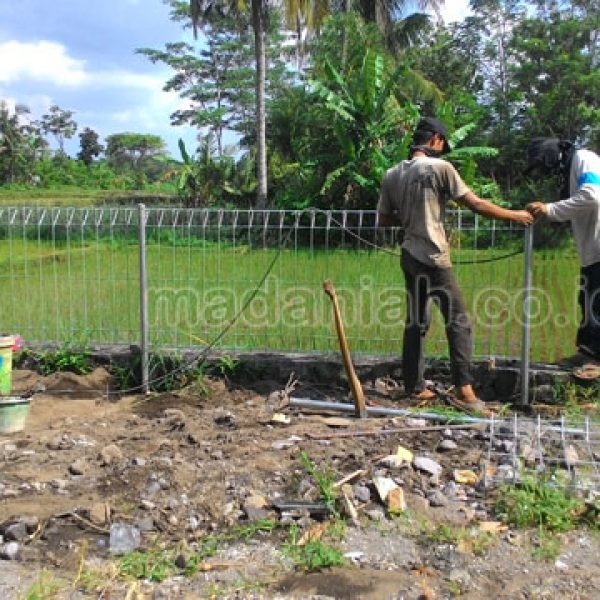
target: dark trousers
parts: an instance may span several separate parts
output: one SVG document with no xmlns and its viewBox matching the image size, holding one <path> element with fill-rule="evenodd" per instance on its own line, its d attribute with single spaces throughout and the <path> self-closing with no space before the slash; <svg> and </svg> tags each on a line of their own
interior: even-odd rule
<svg viewBox="0 0 600 600">
<path fill-rule="evenodd" d="M 582 318 L 580 326 L 577 333 L 576 343 L 579 348 L 598 359 L 600 359 L 600 263 L 595 263 L 581 269 L 581 283 L 579 295 L 579 305 L 581 310 Z"/>
<path fill-rule="evenodd" d="M 471 328 L 464 301 L 453 272 L 451 268 L 434 267 L 423 264 L 406 251 L 402 250 L 401 266 L 404 273 L 407 296 L 407 311 L 403 345 L 402 368 L 406 393 L 420 392 L 424 387 L 424 359 L 423 348 L 425 336 L 429 328 L 431 320 L 431 302 L 435 302 L 441 310 L 445 323 L 451 364 L 452 382 L 457 386 L 472 384 L 471 366 L 472 344 Z"/>
</svg>

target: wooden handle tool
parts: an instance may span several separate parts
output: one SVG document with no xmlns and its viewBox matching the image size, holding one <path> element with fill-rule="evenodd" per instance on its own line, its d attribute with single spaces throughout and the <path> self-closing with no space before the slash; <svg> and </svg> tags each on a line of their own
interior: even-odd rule
<svg viewBox="0 0 600 600">
<path fill-rule="evenodd" d="M 334 286 L 330 280 L 326 280 L 323 285 L 325 291 L 332 301 L 333 306 L 336 329 L 346 373 L 348 377 L 355 404 L 356 415 L 361 418 L 366 418 L 367 412 L 364 395 L 361 383 L 356 374 L 352 361 L 346 337 L 339 305 Z"/>
</svg>

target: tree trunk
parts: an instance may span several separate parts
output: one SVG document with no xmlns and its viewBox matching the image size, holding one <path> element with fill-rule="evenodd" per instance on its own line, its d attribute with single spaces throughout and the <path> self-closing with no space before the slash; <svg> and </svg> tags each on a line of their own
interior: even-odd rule
<svg viewBox="0 0 600 600">
<path fill-rule="evenodd" d="M 266 129 L 265 90 L 266 63 L 265 44 L 264 0 L 252 0 L 252 14 L 255 39 L 256 79 L 256 108 L 257 152 L 256 156 L 257 164 L 257 190 L 256 207 L 260 209 L 267 207 L 267 162 Z"/>
<path fill-rule="evenodd" d="M 348 32 L 345 26 L 343 31 L 342 50 L 342 60 L 341 58 L 342 73 L 344 73 L 347 61 L 348 51 Z M 344 0 L 344 14 L 347 18 L 351 11 L 351 0 Z"/>
</svg>

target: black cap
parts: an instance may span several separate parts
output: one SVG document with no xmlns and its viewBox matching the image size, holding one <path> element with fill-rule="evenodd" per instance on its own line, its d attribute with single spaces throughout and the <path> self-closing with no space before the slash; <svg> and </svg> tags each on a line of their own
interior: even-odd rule
<svg viewBox="0 0 600 600">
<path fill-rule="evenodd" d="M 528 175 L 534 171 L 539 169 L 543 172 L 550 172 L 558 169 L 560 165 L 561 153 L 560 141 L 556 138 L 536 137 L 531 140 L 527 148 L 527 158 L 528 164 L 523 174 Z"/>
<path fill-rule="evenodd" d="M 436 118 L 432 117 L 422 117 L 416 128 L 416 131 L 426 131 L 432 134 L 440 134 L 444 139 L 444 144 L 443 153 L 448 153 L 451 149 L 448 140 L 448 131 L 443 122 Z"/>
</svg>

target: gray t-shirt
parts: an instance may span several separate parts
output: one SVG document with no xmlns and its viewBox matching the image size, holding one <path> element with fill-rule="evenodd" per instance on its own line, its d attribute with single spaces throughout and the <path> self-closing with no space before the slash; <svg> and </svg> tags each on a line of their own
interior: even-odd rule
<svg viewBox="0 0 600 600">
<path fill-rule="evenodd" d="M 377 209 L 380 214 L 396 216 L 405 231 L 402 247 L 418 260 L 426 265 L 450 268 L 451 264 L 448 242 L 444 226 L 445 209 L 448 201 L 464 196 L 470 190 L 451 163 L 440 159 L 427 157 L 417 157 L 400 163 L 387 171 L 382 183 L 379 201 Z"/>
</svg>

